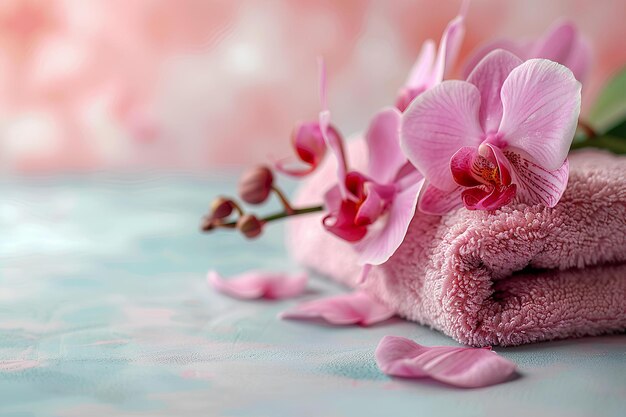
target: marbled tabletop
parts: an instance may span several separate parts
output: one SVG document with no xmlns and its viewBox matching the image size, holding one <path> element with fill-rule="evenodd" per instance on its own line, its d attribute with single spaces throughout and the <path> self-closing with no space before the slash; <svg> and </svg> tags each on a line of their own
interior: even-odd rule
<svg viewBox="0 0 626 417">
<path fill-rule="evenodd" d="M 388 378 L 376 368 L 373 352 L 383 335 L 405 336 L 425 345 L 457 345 L 452 339 L 424 327 L 395 318 L 371 327 L 340 327 L 276 319 L 279 313 L 301 301 L 347 291 L 321 277 L 312 277 L 307 293 L 298 299 L 279 301 L 237 301 L 216 293 L 206 283 L 206 272 L 213 268 L 228 276 L 249 269 L 296 270 L 283 244 L 283 226 L 272 227 L 259 240 L 249 243 L 234 233 L 200 234 L 197 226 L 212 197 L 233 190 L 234 175 L 145 174 L 95 175 L 0 179 L 0 416 L 244 416 L 249 417 L 510 416 L 624 416 L 626 408 L 626 338 L 624 334 L 536 344 L 495 350 L 518 364 L 520 375 L 510 382 L 483 389 L 463 390 L 424 380 L 413 381 Z"/>
</svg>

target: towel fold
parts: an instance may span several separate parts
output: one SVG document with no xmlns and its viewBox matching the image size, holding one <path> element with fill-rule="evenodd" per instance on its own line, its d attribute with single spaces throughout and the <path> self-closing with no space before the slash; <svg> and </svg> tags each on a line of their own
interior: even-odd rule
<svg viewBox="0 0 626 417">
<path fill-rule="evenodd" d="M 437 329 L 462 343 L 473 346 L 499 345 L 506 346 L 555 339 L 626 331 L 626 158 L 598 151 L 581 151 L 570 156 L 571 171 L 568 187 L 561 201 L 553 208 L 513 204 L 494 212 L 472 211 L 462 208 L 442 217 L 416 214 L 402 245 L 386 264 L 373 268 L 363 288 L 393 309 L 402 317 Z M 287 244 L 297 262 L 354 288 L 359 276 L 357 257 L 350 245 L 323 231 L 320 216 L 303 217 L 290 221 Z M 300 204 L 318 203 L 335 178 L 335 162 L 329 161 L 302 186 L 296 201 Z M 353 141 L 350 145 L 351 166 L 360 169 L 367 159 L 362 141 Z"/>
</svg>

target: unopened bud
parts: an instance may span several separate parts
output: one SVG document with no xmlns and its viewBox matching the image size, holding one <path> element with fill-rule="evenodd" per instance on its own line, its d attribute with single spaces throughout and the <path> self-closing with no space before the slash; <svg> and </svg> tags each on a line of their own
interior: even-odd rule
<svg viewBox="0 0 626 417">
<path fill-rule="evenodd" d="M 214 219 L 208 216 L 204 216 L 202 220 L 201 227 L 200 225 L 201 230 L 207 232 L 213 230 L 215 227 L 215 223 Z"/>
<path fill-rule="evenodd" d="M 250 204 L 259 204 L 266 201 L 272 189 L 274 179 L 272 171 L 267 166 L 259 166 L 244 173 L 241 178 L 239 184 L 239 195 L 244 201 Z"/>
<path fill-rule="evenodd" d="M 260 235 L 262 231 L 263 224 L 257 217 L 253 215 L 248 214 L 240 217 L 237 222 L 236 226 L 238 230 L 248 238 L 254 238 Z"/>
<path fill-rule="evenodd" d="M 326 152 L 326 144 L 324 139 L 318 122 L 304 122 L 296 126 L 293 131 L 292 138 L 293 145 L 300 160 L 313 166 L 317 166 L 323 158 Z"/>
<path fill-rule="evenodd" d="M 235 207 L 234 203 L 232 200 L 222 197 L 218 197 L 212 202 L 211 207 L 210 219 L 223 219 L 231 215 Z"/>
</svg>

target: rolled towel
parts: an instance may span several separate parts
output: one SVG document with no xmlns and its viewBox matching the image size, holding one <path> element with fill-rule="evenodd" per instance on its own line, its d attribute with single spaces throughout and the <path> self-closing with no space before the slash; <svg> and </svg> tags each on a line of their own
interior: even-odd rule
<svg viewBox="0 0 626 417">
<path fill-rule="evenodd" d="M 581 151 L 570 155 L 570 176 L 567 190 L 555 208 L 513 203 L 495 212 L 473 211 L 461 208 L 442 217 L 416 214 L 402 245 L 386 264 L 373 268 L 362 288 L 396 311 L 402 317 L 437 329 L 462 343 L 473 346 L 499 345 L 506 346 L 556 339 L 626 331 L 626 158 L 598 151 Z M 360 270 L 356 255 L 349 244 L 323 230 L 320 215 L 293 219 L 288 226 L 288 247 L 296 261 L 350 287 L 357 287 Z M 297 204 L 319 204 L 324 193 L 336 180 L 335 163 L 330 160 L 299 189 Z M 351 167 L 362 169 L 367 159 L 362 140 L 350 142 Z"/>
</svg>

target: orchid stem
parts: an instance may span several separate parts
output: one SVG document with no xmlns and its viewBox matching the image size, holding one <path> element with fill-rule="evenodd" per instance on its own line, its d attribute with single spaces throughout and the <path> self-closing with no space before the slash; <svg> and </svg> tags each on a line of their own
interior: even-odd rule
<svg viewBox="0 0 626 417">
<path fill-rule="evenodd" d="M 583 120 L 579 119 L 578 122 L 578 126 L 584 133 L 586 137 L 586 140 L 595 139 L 598 135 L 594 128 L 589 124 Z"/>
<path fill-rule="evenodd" d="M 290 214 L 294 214 L 294 210 L 291 206 L 286 196 L 285 195 L 277 186 L 273 185 L 272 189 L 279 199 L 284 208 L 286 213 Z"/>
<path fill-rule="evenodd" d="M 267 216 L 259 219 L 263 223 L 267 223 L 289 217 L 297 216 L 321 211 L 325 208 L 322 206 L 314 206 L 310 207 L 307 207 L 295 209 L 292 207 L 290 213 L 286 210 L 276 213 Z M 236 227 L 236 222 L 228 222 L 230 223 L 216 224 L 215 227 L 218 228 L 231 228 L 231 229 Z"/>
</svg>

